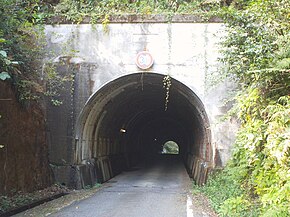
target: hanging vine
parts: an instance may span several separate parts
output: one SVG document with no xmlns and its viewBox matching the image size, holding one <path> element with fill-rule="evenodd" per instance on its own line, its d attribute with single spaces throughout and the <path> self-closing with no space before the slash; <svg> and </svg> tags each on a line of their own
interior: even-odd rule
<svg viewBox="0 0 290 217">
<path fill-rule="evenodd" d="M 170 92 L 170 88 L 172 83 L 171 81 L 171 77 L 168 75 L 166 75 L 163 79 L 163 89 L 164 87 L 166 91 L 165 102 L 165 110 L 166 112 L 168 108 L 169 98 Z"/>
</svg>

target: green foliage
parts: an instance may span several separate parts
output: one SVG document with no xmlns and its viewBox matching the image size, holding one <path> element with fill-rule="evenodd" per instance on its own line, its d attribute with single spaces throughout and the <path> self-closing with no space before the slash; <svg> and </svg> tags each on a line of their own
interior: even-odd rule
<svg viewBox="0 0 290 217">
<path fill-rule="evenodd" d="M 275 210 L 279 213 L 280 212 L 279 216 L 282 216 L 286 206 L 290 212 L 289 206 L 290 202 L 290 190 L 289 186 L 290 178 L 289 170 L 290 166 L 290 140 L 289 127 L 290 121 L 289 117 L 290 111 L 290 96 L 282 96 L 277 101 L 265 102 L 261 102 L 261 94 L 257 93 L 257 89 L 249 90 L 256 93 L 247 97 L 249 98 L 245 101 L 245 96 L 239 98 L 238 107 L 241 108 L 241 113 L 239 116 L 243 121 L 242 126 L 237 136 L 236 144 L 233 155 L 233 168 L 246 168 L 247 173 L 244 179 L 243 187 L 249 194 L 257 196 L 262 206 L 262 213 L 266 213 L 270 210 Z M 277 210 L 279 206 L 283 210 Z"/>
<path fill-rule="evenodd" d="M 61 0 L 60 3 L 55 6 L 51 14 L 55 15 L 64 16 L 68 20 L 70 20 L 76 23 L 80 23 L 85 17 L 91 17 L 92 23 L 96 20 L 103 20 L 107 16 L 113 15 L 132 14 L 141 14 L 145 15 L 154 14 L 185 14 L 183 13 L 195 14 L 205 18 L 205 19 L 215 15 L 220 9 L 223 1 L 207 1 L 195 0 L 191 1 L 171 0 L 155 1 L 157 0 L 103 0 L 99 1 L 95 0 L 84 0 L 80 1 L 74 0 Z"/>
<path fill-rule="evenodd" d="M 196 188 L 200 191 L 206 194 L 210 200 L 212 206 L 215 210 L 219 211 L 221 206 L 224 201 L 232 197 L 234 198 L 240 196 L 243 192 L 241 188 L 239 187 L 239 183 L 236 178 L 235 176 L 234 178 L 235 173 L 232 171 L 226 169 L 222 171 L 217 171 L 211 175 L 208 181 L 207 182 L 206 187 L 202 187 L 194 186 L 194 188 Z"/>
<path fill-rule="evenodd" d="M 88 185 L 83 188 L 87 190 L 93 189 L 96 189 L 101 187 L 103 185 L 99 183 L 95 183 L 94 185 Z"/>
<path fill-rule="evenodd" d="M 54 184 L 56 185 L 54 185 L 44 189 L 28 193 L 29 192 L 16 191 L 15 189 L 11 190 L 10 194 L 8 195 L 0 195 L 0 216 L 7 216 L 7 212 L 17 209 L 24 206 L 31 206 L 33 203 L 38 202 L 45 199 L 48 199 L 59 194 L 64 193 L 69 193 L 68 189 L 63 186 Z"/>
<path fill-rule="evenodd" d="M 58 74 L 52 65 L 42 66 L 42 62 L 46 54 L 43 48 L 45 44 L 42 22 L 47 16 L 50 5 L 40 0 L 25 1 L 11 0 L 0 0 L 0 80 L 5 80 L 10 79 L 11 83 L 16 87 L 19 101 L 34 100 L 38 99 L 44 95 L 49 97 L 54 105 L 60 105 L 62 102 L 54 98 L 56 97 L 66 81 L 71 80 L 70 76 L 63 77 Z M 48 88 L 45 87 L 47 83 Z"/>
<path fill-rule="evenodd" d="M 179 146 L 173 141 L 168 141 L 163 145 L 163 149 L 162 154 L 179 154 Z"/>
<path fill-rule="evenodd" d="M 12 78 L 12 82 L 16 85 L 20 99 L 27 99 L 36 98 L 37 92 L 41 90 L 39 87 L 37 80 L 39 76 L 38 74 L 38 67 L 41 57 L 39 46 L 41 42 L 40 38 L 42 35 L 39 27 L 34 25 L 41 20 L 37 15 L 39 11 L 40 7 L 39 8 L 40 1 L 36 0 L 30 1 L 4 0 L 0 0 L 0 55 L 0 72 L 1 80 Z"/>
<path fill-rule="evenodd" d="M 18 62 L 16 61 L 11 61 L 7 54 L 7 52 L 5 50 L 0 50 L 0 63 L 1 67 L 0 76 L 0 80 L 5 80 L 11 78 L 11 77 L 7 71 L 8 71 L 14 67 L 12 66 L 18 65 Z M 6 42 L 6 40 L 2 38 L 0 40 L 0 45 Z M 0 48 L 2 49 L 3 45 Z"/>
<path fill-rule="evenodd" d="M 100 183 L 94 183 L 96 184 L 92 187 L 94 188 L 98 188 L 102 187 L 102 184 Z"/>
<path fill-rule="evenodd" d="M 231 198 L 225 201 L 221 207 L 221 212 L 223 216 L 235 216 L 240 217 L 245 216 L 249 216 L 249 207 L 251 206 L 251 203 L 243 196 L 237 196 L 239 197 Z M 252 215 L 250 215 L 250 216 L 254 216 Z"/>
<path fill-rule="evenodd" d="M 0 196 L 0 214 L 16 208 L 21 206 L 26 205 L 32 202 L 34 199 L 31 195 L 27 194 L 19 194 L 19 193 L 12 197 L 4 196 Z"/>
<path fill-rule="evenodd" d="M 0 80 L 4 80 L 3 81 L 12 77 L 6 72 L 1 72 L 0 75 Z"/>
<path fill-rule="evenodd" d="M 290 2 L 285 0 L 271 1 L 249 1 L 237 7 L 231 7 L 224 9 L 224 13 L 228 34 L 222 45 L 224 54 L 221 59 L 225 67 L 221 76 L 230 78 L 236 81 L 240 90 L 235 97 L 236 103 L 231 113 L 240 120 L 241 126 L 237 136 L 231 160 L 223 172 L 211 178 L 202 191 L 206 192 L 211 200 L 215 209 L 223 216 L 290 216 L 290 210 L 290 98 L 289 93 L 290 75 L 290 39 Z"/>
<path fill-rule="evenodd" d="M 255 82 L 261 86 L 266 85 L 267 91 L 278 83 L 287 87 L 285 82 L 289 77 L 285 69 L 289 68 L 289 55 L 290 51 L 289 44 L 290 35 L 289 30 L 289 9 L 290 5 L 289 1 L 284 0 L 276 1 L 251 1 L 251 4 L 244 10 L 240 11 L 230 7 L 224 9 L 224 18 L 226 22 L 228 35 L 223 43 L 223 52 L 224 56 L 221 60 L 226 64 L 224 75 L 233 78 L 245 86 Z"/>
<path fill-rule="evenodd" d="M 67 83 L 71 83 L 72 86 L 74 79 L 74 74 L 65 75 L 61 75 L 61 74 L 57 72 L 56 65 L 52 63 L 48 63 L 43 66 L 43 73 L 45 74 L 46 88 L 44 92 L 44 95 L 49 98 L 53 106 L 58 106 L 62 105 L 62 101 L 59 100 L 60 94 L 62 90 L 64 90 L 66 82 Z M 67 63 L 67 60 L 61 60 L 58 64 L 64 66 L 70 63 Z"/>
</svg>

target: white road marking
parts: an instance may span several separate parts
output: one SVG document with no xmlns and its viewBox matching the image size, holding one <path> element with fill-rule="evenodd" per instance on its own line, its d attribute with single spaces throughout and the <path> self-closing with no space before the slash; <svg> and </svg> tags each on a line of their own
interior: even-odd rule
<svg viewBox="0 0 290 217">
<path fill-rule="evenodd" d="M 190 195 L 187 195 L 187 217 L 193 217 L 192 203 L 192 199 Z"/>
</svg>

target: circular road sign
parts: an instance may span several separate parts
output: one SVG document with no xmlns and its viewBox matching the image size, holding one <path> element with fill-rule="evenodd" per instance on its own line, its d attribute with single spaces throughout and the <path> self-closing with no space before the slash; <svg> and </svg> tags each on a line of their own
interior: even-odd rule
<svg viewBox="0 0 290 217">
<path fill-rule="evenodd" d="M 136 59 L 136 65 L 141 69 L 148 69 L 152 66 L 154 61 L 152 55 L 147 51 L 142 51 L 138 53 Z"/>
</svg>

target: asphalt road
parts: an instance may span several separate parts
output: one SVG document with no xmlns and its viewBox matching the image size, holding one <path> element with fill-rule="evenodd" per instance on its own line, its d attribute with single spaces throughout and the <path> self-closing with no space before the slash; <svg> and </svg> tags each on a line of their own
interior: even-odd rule
<svg viewBox="0 0 290 217">
<path fill-rule="evenodd" d="M 104 184 L 103 188 L 96 193 L 91 197 L 81 201 L 76 202 L 69 206 L 50 216 L 51 217 L 110 217 L 188 217 L 193 216 L 191 207 L 190 206 L 190 188 L 191 182 L 187 174 L 184 166 L 181 162 L 174 159 L 165 158 L 150 166 L 142 166 L 134 168 L 130 171 L 124 172 Z"/>
</svg>

